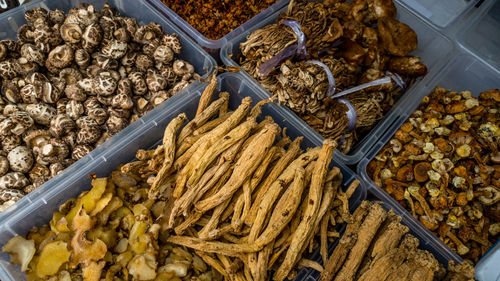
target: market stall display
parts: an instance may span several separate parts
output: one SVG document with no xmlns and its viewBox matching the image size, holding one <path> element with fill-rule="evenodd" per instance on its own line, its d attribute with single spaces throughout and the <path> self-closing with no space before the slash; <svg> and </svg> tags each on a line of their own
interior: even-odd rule
<svg viewBox="0 0 500 281">
<path fill-rule="evenodd" d="M 498 41 L 494 35 L 498 28 L 497 2 L 448 1 L 446 7 L 426 0 L 226 1 L 110 0 L 64 1 L 33 0 L 0 16 L 0 96 L 0 279 L 4 281 L 22 280 L 90 280 L 259 281 L 270 280 L 320 281 L 335 280 L 489 280 L 500 276 L 494 265 L 499 249 L 500 164 L 498 146 L 500 142 Z"/>
</svg>

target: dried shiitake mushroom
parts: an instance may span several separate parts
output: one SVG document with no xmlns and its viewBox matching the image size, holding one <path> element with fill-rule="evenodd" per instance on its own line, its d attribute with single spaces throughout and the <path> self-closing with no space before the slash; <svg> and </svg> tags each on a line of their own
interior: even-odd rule
<svg viewBox="0 0 500 281">
<path fill-rule="evenodd" d="M 155 23 L 140 26 L 137 20 L 120 15 L 116 9 L 106 3 L 101 11 L 86 3 L 69 10 L 67 14 L 60 10 L 49 11 L 43 8 L 36 8 L 26 11 L 25 16 L 27 23 L 18 29 L 18 40 L 0 40 L 0 53 L 1 100 L 0 109 L 0 149 L 5 152 L 5 161 L 0 161 L 0 185 L 7 190 L 31 191 L 88 153 L 95 147 L 198 78 L 192 65 L 176 58 L 182 48 L 176 34 L 164 34 L 161 26 Z M 23 192 L 10 196 L 8 191 L 5 198 L 0 197 L 0 210 L 5 209 L 23 196 Z M 162 76 L 164 69 L 174 69 L 174 61 L 181 64 L 166 77 Z M 43 175 L 37 176 L 43 170 Z"/>
</svg>

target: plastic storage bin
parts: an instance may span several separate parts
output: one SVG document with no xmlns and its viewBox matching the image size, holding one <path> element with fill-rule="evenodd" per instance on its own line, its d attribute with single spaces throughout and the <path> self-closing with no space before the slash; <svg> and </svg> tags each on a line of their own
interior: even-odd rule
<svg viewBox="0 0 500 281">
<path fill-rule="evenodd" d="M 432 79 L 412 95 L 408 102 L 401 110 L 402 114 L 399 117 L 397 121 L 393 123 L 382 137 L 374 145 L 364 158 L 358 163 L 357 172 L 362 178 L 368 188 L 369 193 L 385 203 L 407 219 L 409 225 L 411 225 L 413 230 L 429 244 L 429 248 L 433 248 L 435 253 L 447 258 L 459 261 L 462 259 L 434 234 L 426 228 L 394 199 L 380 187 L 374 183 L 367 173 L 366 169 L 368 164 L 378 153 L 381 149 L 393 136 L 395 132 L 407 119 L 420 104 L 423 97 L 431 93 L 435 86 L 441 86 L 448 89 L 460 91 L 463 90 L 470 90 L 474 96 L 478 96 L 482 91 L 500 87 L 500 76 L 493 68 L 470 55 L 457 55 L 445 68 L 441 74 Z"/>
<path fill-rule="evenodd" d="M 485 1 L 468 24 L 461 29 L 457 35 L 456 40 L 461 47 L 466 51 L 476 56 L 480 59 L 494 67 L 500 73 L 500 1 Z"/>
<path fill-rule="evenodd" d="M 454 48 L 452 43 L 448 38 L 426 23 L 421 20 L 406 8 L 400 4 L 400 0 L 393 0 L 398 10 L 398 14 L 397 18 L 401 21 L 409 25 L 418 35 L 418 49 L 411 54 L 421 57 L 423 61 L 428 66 L 428 74 L 421 80 L 416 82 L 402 97 L 377 125 L 362 139 L 355 145 L 349 154 L 344 154 L 337 151 L 334 153 L 347 164 L 355 164 L 359 162 L 370 148 L 376 141 L 395 120 L 400 112 L 401 104 L 412 95 L 410 91 L 420 88 L 424 80 L 437 75 L 443 66 L 449 59 Z M 240 54 L 240 43 L 244 42 L 249 34 L 255 30 L 262 27 L 275 22 L 281 12 L 286 11 L 285 7 L 263 21 L 228 42 L 221 50 L 221 58 L 224 64 L 230 66 L 238 66 L 237 58 Z M 243 70 L 240 71 L 250 78 L 253 82 L 260 85 L 256 80 Z M 321 135 L 315 132 L 316 139 L 324 139 Z M 303 126 L 308 126 L 303 120 L 302 122 Z M 301 119 L 298 117 L 294 114 L 297 119 Z M 269 95 L 271 94 L 266 90 Z"/>
<path fill-rule="evenodd" d="M 498 262 L 500 259 L 500 241 L 498 241 L 483 257 L 476 266 L 476 273 L 475 278 L 478 280 L 487 280 L 496 281 L 500 280 L 500 271 L 498 268 Z"/>
<path fill-rule="evenodd" d="M 127 135 L 121 138 L 115 138 L 115 142 L 108 142 L 98 148 L 91 153 L 91 157 L 87 157 L 85 164 L 77 169 L 72 168 L 71 173 L 67 173 L 65 178 L 52 185 L 50 190 L 28 205 L 19 206 L 12 215 L 5 219 L 0 225 L 0 247 L 16 234 L 24 235 L 34 226 L 40 226 L 49 222 L 54 211 L 58 209 L 58 206 L 70 198 L 75 197 L 84 190 L 90 189 L 90 180 L 87 175 L 95 173 L 98 177 L 108 176 L 119 164 L 128 162 L 134 159 L 136 150 L 150 148 L 161 142 L 164 130 L 171 119 L 184 111 L 190 119 L 195 115 L 197 103 L 206 84 L 198 84 L 192 86 L 190 94 L 177 95 L 163 103 L 158 110 L 146 116 L 141 120 L 142 124 L 129 131 Z M 234 109 L 241 101 L 243 97 L 251 96 L 254 104 L 267 97 L 241 74 L 226 73 L 219 76 L 219 89 L 230 93 L 229 107 Z M 281 127 L 287 127 L 287 135 L 293 138 L 304 135 L 303 148 L 322 144 L 315 138 L 286 111 L 275 104 L 268 104 L 263 107 L 263 116 L 270 115 Z M 26 280 L 17 266 L 10 265 L 8 254 L 0 254 L 0 281 Z M 354 172 L 334 158 L 332 162 L 341 169 L 343 176 L 343 189 L 347 188 L 347 184 L 356 179 L 360 179 Z M 362 183 L 351 198 L 350 203 L 352 208 L 359 206 L 360 202 L 366 198 L 366 189 Z M 307 275 L 308 271 L 302 271 L 298 277 Z"/>
<path fill-rule="evenodd" d="M 476 4 L 480 0 L 442 0 L 438 1 L 432 0 L 401 0 L 402 4 L 428 22 L 441 29 L 445 29 L 460 18 Z"/>
<path fill-rule="evenodd" d="M 210 66 L 216 65 L 216 61 L 194 42 L 185 35 L 182 31 L 169 21 L 165 19 L 153 8 L 149 5 L 140 1 L 114 0 L 78 0 L 60 1 L 38 0 L 8 11 L 0 15 L 0 39 L 15 39 L 17 36 L 17 29 L 25 23 L 24 12 L 29 9 L 36 7 L 43 7 L 49 9 L 60 9 L 66 12 L 71 8 L 83 2 L 93 4 L 97 8 L 102 9 L 104 3 L 108 2 L 117 7 L 120 12 L 125 15 L 137 18 L 140 24 L 146 24 L 153 21 L 159 23 L 167 33 L 175 33 L 179 35 L 183 48 L 181 53 L 178 57 L 189 62 L 195 67 L 195 71 L 202 75 L 206 74 Z M 52 187 L 65 180 L 88 163 L 96 153 L 91 153 L 90 156 L 82 158 L 81 160 L 67 168 L 64 172 L 55 177 L 37 189 L 0 214 L 0 224 L 10 214 L 22 205 L 30 204 L 37 198 L 53 189 Z M 104 147 L 99 151 L 125 137 L 135 128 L 142 126 L 145 122 L 141 118 L 100 146 Z M 161 109 L 156 109 L 152 111 L 158 111 Z"/>
<path fill-rule="evenodd" d="M 230 41 L 233 38 L 244 32 L 265 19 L 279 9 L 288 4 L 288 0 L 279 0 L 275 3 L 250 19 L 224 36 L 216 40 L 209 39 L 202 34 L 180 16 L 159 0 L 146 0 L 165 16 L 173 22 L 215 58 L 219 61 L 220 57 L 219 56 L 220 50 L 226 42 Z"/>
</svg>

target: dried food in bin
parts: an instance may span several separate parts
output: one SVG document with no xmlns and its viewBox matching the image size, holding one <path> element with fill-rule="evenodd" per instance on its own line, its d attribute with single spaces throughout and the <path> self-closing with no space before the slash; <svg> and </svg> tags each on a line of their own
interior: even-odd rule
<svg viewBox="0 0 500 281">
<path fill-rule="evenodd" d="M 299 265 L 322 267 L 317 263 L 303 258 L 302 253 L 319 246 L 326 257 L 327 243 L 339 236 L 334 226 L 350 220 L 348 201 L 359 185 L 359 181 L 354 181 L 344 192 L 341 188 L 342 175 L 337 167 L 329 168 L 335 142 L 327 139 L 322 146 L 302 151 L 300 147 L 302 136 L 292 141 L 270 117 L 260 118 L 262 105 L 270 101 L 263 101 L 252 108 L 250 97 L 244 98 L 239 106 L 232 111 L 228 107 L 228 93 L 222 92 L 216 100 L 210 103 L 215 87 L 216 79 L 212 79 L 212 84 L 207 87 L 200 100 L 196 116 L 188 122 L 185 114 L 180 114 L 167 125 L 161 145 L 151 150 L 139 150 L 136 155 L 137 160 L 121 166 L 107 178 L 93 179 L 93 188 L 62 204 L 48 225 L 32 229 L 26 237 L 15 236 L 3 247 L 3 251 L 11 254 L 13 263 L 20 264 L 30 280 L 60 276 L 79 278 L 86 275 L 98 280 L 112 276 L 137 280 L 190 280 L 197 276 L 201 280 L 220 280 L 221 276 L 238 280 L 269 280 L 271 269 L 276 270 L 274 279 L 282 280 L 295 274 Z"/>
<path fill-rule="evenodd" d="M 192 65 L 185 61 L 176 58 L 182 48 L 177 34 L 164 34 L 160 25 L 152 22 L 140 27 L 136 19 L 120 15 L 116 9 L 107 3 L 102 10 L 97 10 L 92 5 L 82 4 L 66 13 L 60 10 L 49 11 L 42 8 L 36 8 L 26 11 L 25 16 L 27 23 L 18 29 L 18 41 L 0 40 L 0 68 L 1 86 L 0 109 L 0 212 L 87 154 L 95 147 L 198 78 Z"/>
<path fill-rule="evenodd" d="M 257 0 L 247 1 L 243 0 L 225 1 L 217 1 L 213 0 L 207 1 L 187 0 L 189 1 L 177 0 L 161 0 L 161 2 L 167 6 L 202 34 L 209 39 L 214 40 L 220 39 L 227 34 L 276 2 L 278 0 Z"/>
<path fill-rule="evenodd" d="M 348 223 L 346 230 L 332 254 L 325 264 L 325 268 L 318 281 L 363 280 L 363 281 L 372 280 L 473 280 L 474 274 L 474 269 L 472 265 L 466 262 L 458 263 L 450 261 L 446 268 L 436 260 L 432 253 L 418 248 L 420 241 L 409 232 L 409 228 L 401 223 L 401 217 L 390 211 L 385 211 L 381 205 L 367 201 L 363 201 L 358 209 L 353 213 L 354 219 L 352 223 Z"/>
<path fill-rule="evenodd" d="M 410 54 L 417 46 L 417 35 L 409 26 L 395 19 L 396 9 L 392 1 L 370 1 L 362 0 L 350 2 L 340 1 L 290 1 L 287 10 L 280 15 L 277 22 L 253 31 L 240 46 L 241 50 L 241 67 L 261 83 L 279 103 L 289 107 L 325 138 L 336 138 L 343 135 L 343 142 L 338 149 L 347 154 L 361 137 L 369 132 L 392 107 L 400 97 L 406 88 L 414 82 L 417 78 L 426 74 L 427 70 L 421 59 Z"/>
<path fill-rule="evenodd" d="M 496 89 L 483 92 L 476 99 L 469 91 L 455 92 L 436 87 L 430 95 L 423 98 L 421 105 L 397 131 L 393 137 L 368 166 L 367 171 L 376 184 L 383 188 L 422 223 L 462 257 L 474 263 L 500 238 L 500 180 L 500 154 L 499 150 L 500 136 L 500 91 Z"/>
</svg>

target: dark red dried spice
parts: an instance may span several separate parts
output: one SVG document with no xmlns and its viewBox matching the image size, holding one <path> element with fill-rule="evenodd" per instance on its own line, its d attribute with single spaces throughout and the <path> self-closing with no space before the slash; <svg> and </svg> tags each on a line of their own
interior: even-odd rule
<svg viewBox="0 0 500 281">
<path fill-rule="evenodd" d="M 194 0 L 160 0 L 167 6 L 180 16 L 206 37 L 213 40 L 216 40 L 224 36 L 251 18 L 278 1 L 276 0 L 225 0 L 221 1 L 213 0 L 204 1 Z"/>
</svg>

